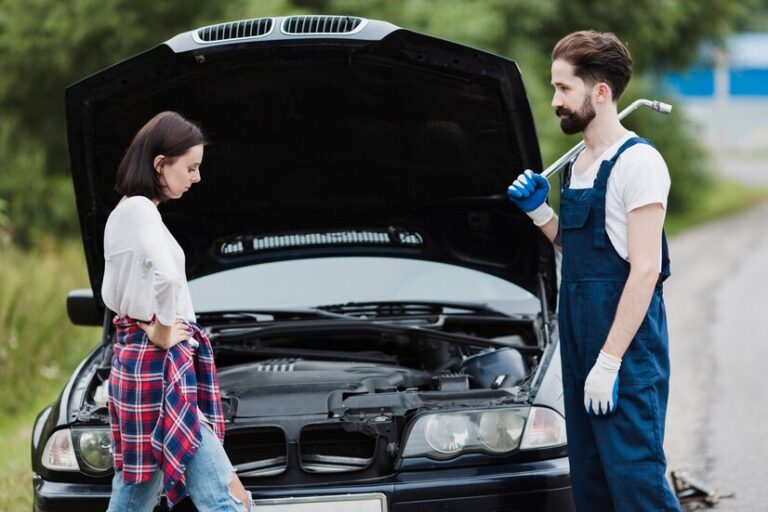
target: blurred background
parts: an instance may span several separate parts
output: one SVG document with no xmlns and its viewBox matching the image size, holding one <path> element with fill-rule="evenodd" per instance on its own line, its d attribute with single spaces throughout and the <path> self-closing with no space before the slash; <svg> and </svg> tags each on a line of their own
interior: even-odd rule
<svg viewBox="0 0 768 512">
<path fill-rule="evenodd" d="M 31 500 L 29 459 L 29 430 L 35 414 L 60 391 L 68 375 L 98 340 L 98 330 L 71 326 L 65 314 L 65 295 L 70 289 L 88 287 L 69 172 L 63 92 L 68 84 L 183 32 L 214 23 L 258 17 L 297 14 L 341 14 L 379 19 L 503 55 L 516 60 L 522 71 L 535 117 L 545 165 L 581 139 L 563 135 L 549 105 L 552 91 L 549 81 L 550 51 L 557 40 L 570 31 L 588 28 L 616 33 L 628 46 L 634 58 L 634 76 L 619 108 L 640 97 L 658 99 L 675 105 L 672 116 L 660 116 L 641 109 L 626 119 L 626 126 L 651 139 L 666 158 L 673 180 L 666 225 L 674 240 L 704 223 L 751 208 L 768 197 L 768 0 L 549 0 L 230 0 L 224 3 L 201 0 L 0 0 L 0 438 L 4 453 L 0 460 L 0 511 L 30 510 Z M 689 451 L 671 454 L 669 464 L 685 459 L 698 445 L 692 444 Z M 711 460 L 693 468 L 714 476 Z M 711 242 L 702 242 L 691 253 L 705 251 Z M 688 327 L 672 324 L 682 332 Z"/>
</svg>

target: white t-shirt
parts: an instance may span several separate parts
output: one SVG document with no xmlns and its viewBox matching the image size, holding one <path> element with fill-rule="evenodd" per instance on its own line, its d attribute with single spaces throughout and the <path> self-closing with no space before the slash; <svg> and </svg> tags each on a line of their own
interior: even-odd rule
<svg viewBox="0 0 768 512">
<path fill-rule="evenodd" d="M 172 325 L 177 316 L 193 323 L 196 319 L 185 274 L 185 258 L 183 250 L 162 221 L 161 215 L 152 201 L 142 196 L 133 196 L 120 202 L 111 213 L 106 224 L 104 238 L 105 269 L 101 292 L 105 305 L 119 315 L 147 321 L 156 315 L 158 321 L 165 325 Z"/>
<path fill-rule="evenodd" d="M 628 148 L 617 160 L 608 179 L 606 195 L 606 231 L 613 246 L 621 257 L 628 261 L 627 213 L 635 209 L 649 204 L 660 203 L 665 210 L 671 182 L 667 166 L 659 152 L 648 144 L 640 143 Z M 613 157 L 618 149 L 629 139 L 637 136 L 634 132 L 630 132 L 608 148 L 581 176 L 571 172 L 570 189 L 584 189 L 592 187 L 597 176 L 601 163 Z M 658 268 L 661 269 L 661 253 Z"/>
</svg>

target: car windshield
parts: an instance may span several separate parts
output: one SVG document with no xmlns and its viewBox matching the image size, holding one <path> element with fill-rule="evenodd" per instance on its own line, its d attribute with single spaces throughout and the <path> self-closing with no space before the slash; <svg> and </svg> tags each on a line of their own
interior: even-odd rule
<svg viewBox="0 0 768 512">
<path fill-rule="evenodd" d="M 479 303 L 504 305 L 504 309 L 524 313 L 534 313 L 540 310 L 538 299 L 523 288 L 495 276 L 459 266 L 420 260 L 379 257 L 329 257 L 291 260 L 259 264 L 216 273 L 193 280 L 189 283 L 195 309 L 199 312 L 250 310 L 265 308 L 287 308 L 308 307 L 355 302 L 374 302 L 395 301 L 400 302 Z"/>
</svg>

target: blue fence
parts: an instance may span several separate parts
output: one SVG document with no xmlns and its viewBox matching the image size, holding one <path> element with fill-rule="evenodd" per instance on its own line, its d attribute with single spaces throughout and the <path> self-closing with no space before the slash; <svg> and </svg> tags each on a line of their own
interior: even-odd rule
<svg viewBox="0 0 768 512">
<path fill-rule="evenodd" d="M 665 77 L 666 84 L 683 97 L 705 98 L 715 96 L 715 84 L 714 71 L 710 69 L 694 69 L 682 74 L 674 73 L 668 73 Z M 728 74 L 729 89 L 728 96 L 768 96 L 768 68 L 760 69 L 744 68 L 746 69 L 729 69 Z"/>
<path fill-rule="evenodd" d="M 728 88 L 727 95 L 733 97 L 760 97 L 768 96 L 768 33 L 745 33 L 732 36 L 727 40 L 725 50 L 725 68 L 728 74 Z M 665 77 L 666 84 L 682 96 L 694 99 L 706 99 L 715 95 L 716 89 L 715 70 L 710 66 L 699 66 L 682 73 L 668 73 Z M 703 48 L 701 57 L 702 61 L 716 61 L 714 47 Z"/>
</svg>

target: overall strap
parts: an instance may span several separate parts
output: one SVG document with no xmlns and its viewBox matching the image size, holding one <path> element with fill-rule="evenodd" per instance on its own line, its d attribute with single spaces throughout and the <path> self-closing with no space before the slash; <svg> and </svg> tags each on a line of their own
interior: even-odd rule
<svg viewBox="0 0 768 512">
<path fill-rule="evenodd" d="M 578 154 L 566 163 L 562 173 L 560 175 L 560 189 L 561 193 L 570 187 L 571 178 L 573 166 L 578 155 Z"/>
<path fill-rule="evenodd" d="M 560 174 L 559 179 L 561 206 L 564 199 L 564 193 L 570 186 L 572 170 L 575 160 L 578 156 L 578 153 L 566 163 L 565 166 Z M 562 243 L 561 238 L 561 231 L 560 224 L 558 221 L 558 228 L 553 243 L 557 246 L 561 246 Z"/>
<path fill-rule="evenodd" d="M 608 179 L 615 164 L 618 159 L 624 151 L 637 144 L 647 144 L 653 146 L 651 142 L 644 138 L 640 137 L 632 137 L 625 142 L 610 159 L 602 162 L 593 186 L 596 192 L 594 207 L 594 247 L 603 248 L 606 246 L 605 214 L 605 199 Z"/>
<path fill-rule="evenodd" d="M 662 231 L 662 267 L 660 272 L 660 276 L 657 284 L 659 285 L 665 281 L 671 274 L 670 265 L 670 261 L 668 245 L 666 234 L 664 228 Z"/>
</svg>

